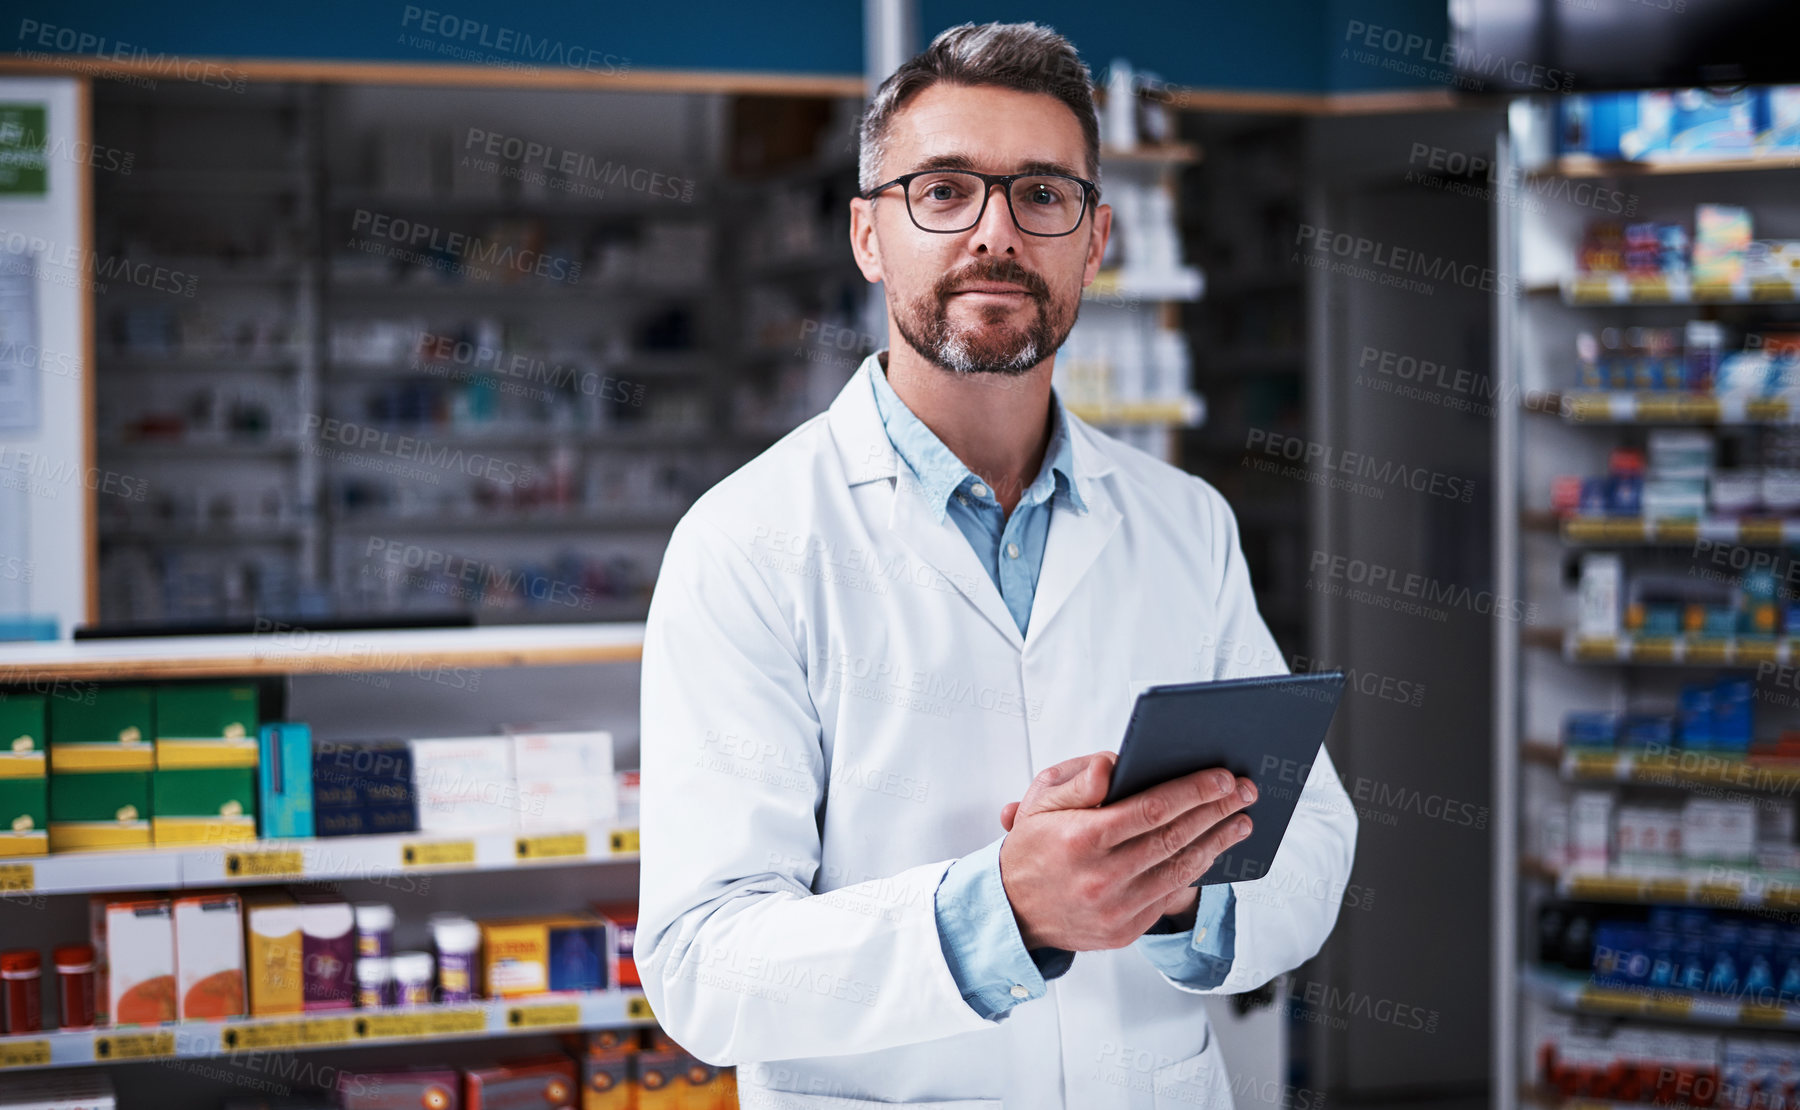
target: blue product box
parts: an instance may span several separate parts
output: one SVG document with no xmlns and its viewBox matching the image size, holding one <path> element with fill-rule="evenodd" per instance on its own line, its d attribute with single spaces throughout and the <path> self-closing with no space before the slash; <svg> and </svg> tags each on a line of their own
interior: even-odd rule
<svg viewBox="0 0 1800 1110">
<path fill-rule="evenodd" d="M 1639 630 L 1641 635 L 1653 637 L 1671 637 L 1681 634 L 1681 606 L 1671 603 L 1645 604 L 1643 627 Z"/>
<path fill-rule="evenodd" d="M 548 969 L 549 989 L 553 991 L 578 990 L 598 990 L 607 988 L 608 929 L 604 923 L 597 923 L 590 927 L 571 928 L 561 927 L 548 930 Z"/>
<path fill-rule="evenodd" d="M 1604 919 L 1596 925 L 1593 937 L 1593 976 L 1596 981 L 1616 985 L 1645 985 L 1649 978 L 1648 930 L 1641 925 Z"/>
<path fill-rule="evenodd" d="M 361 835 L 416 831 L 417 825 L 410 749 L 403 743 L 356 744 L 339 742 L 321 742 L 314 745 L 313 777 L 315 829 L 318 836 Z"/>
<path fill-rule="evenodd" d="M 259 732 L 259 807 L 260 835 L 266 838 L 306 838 L 314 836 L 313 781 L 313 760 L 310 727 L 303 723 L 276 722 L 262 725 Z"/>
<path fill-rule="evenodd" d="M 1711 962 L 1705 982 L 1705 990 L 1710 993 L 1735 994 L 1741 990 L 1742 982 L 1744 925 L 1736 921 L 1722 920 L 1716 923 L 1709 938 L 1711 946 Z"/>
<path fill-rule="evenodd" d="M 1680 743 L 1683 748 L 1698 750 L 1708 749 L 1714 747 L 1713 711 L 1714 713 L 1713 687 L 1702 685 L 1689 685 L 1682 688 L 1679 697 Z"/>
<path fill-rule="evenodd" d="M 1669 150 L 1676 156 L 1742 156 L 1751 153 L 1756 139 L 1756 103 L 1750 89 L 1728 91 L 1688 88 L 1675 93 Z"/>
<path fill-rule="evenodd" d="M 1622 732 L 1624 745 L 1633 750 L 1656 748 L 1666 750 L 1674 746 L 1674 718 L 1664 714 L 1627 714 L 1624 720 Z"/>
<path fill-rule="evenodd" d="M 1748 679 L 1731 679 L 1719 682 L 1714 689 L 1713 740 L 1715 749 L 1742 752 L 1748 751 L 1752 738 L 1752 682 Z"/>
<path fill-rule="evenodd" d="M 1761 152 L 1800 149 L 1800 85 L 1763 87 L 1757 90 L 1757 144 Z"/>
<path fill-rule="evenodd" d="M 1737 609 L 1729 605 L 1709 605 L 1703 607 L 1703 615 L 1700 633 L 1704 637 L 1727 638 L 1735 636 L 1739 628 L 1739 614 Z"/>
<path fill-rule="evenodd" d="M 1608 479 L 1601 477 L 1582 478 L 1579 511 L 1584 516 L 1604 516 L 1608 510 Z"/>
<path fill-rule="evenodd" d="M 1572 748 L 1613 748 L 1617 745 L 1619 721 L 1617 713 L 1596 711 L 1576 711 L 1567 714 L 1564 721 L 1563 740 L 1565 746 Z"/>
<path fill-rule="evenodd" d="M 1642 513 L 1642 504 L 1643 476 L 1639 474 L 1621 474 L 1609 476 L 1607 492 L 1607 511 L 1612 514 L 1623 516 L 1636 516 Z"/>
</svg>

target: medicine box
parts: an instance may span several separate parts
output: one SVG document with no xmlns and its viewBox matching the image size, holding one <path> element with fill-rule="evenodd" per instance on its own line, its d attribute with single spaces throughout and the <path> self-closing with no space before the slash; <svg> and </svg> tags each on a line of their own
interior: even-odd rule
<svg viewBox="0 0 1800 1110">
<path fill-rule="evenodd" d="M 572 1059 L 558 1055 L 483 1068 L 473 1068 L 464 1072 L 464 1110 L 577 1110 L 580 1095 L 575 1064 Z"/>
<path fill-rule="evenodd" d="M 256 770 L 249 767 L 159 769 L 152 773 L 153 840 L 158 846 L 169 845 L 245 842 L 256 838 Z"/>
<path fill-rule="evenodd" d="M 303 723 L 282 722 L 263 724 L 259 731 L 258 808 L 261 836 L 273 838 L 304 838 L 314 836 L 313 763 L 310 727 Z"/>
<path fill-rule="evenodd" d="M 173 902 L 179 1018 L 207 1020 L 241 1016 L 246 1012 L 242 912 L 239 897 L 231 892 L 180 897 Z"/>
<path fill-rule="evenodd" d="M 1571 869 L 1587 872 L 1603 872 L 1608 865 L 1613 801 L 1612 795 L 1605 791 L 1577 791 L 1570 805 L 1569 862 Z"/>
<path fill-rule="evenodd" d="M 306 890 L 295 895 L 298 905 L 301 936 L 303 979 L 303 1006 L 306 1011 L 346 1009 L 354 1006 L 354 979 L 355 939 L 353 910 L 348 902 L 324 892 Z"/>
<path fill-rule="evenodd" d="M 638 916 L 638 906 L 634 903 L 598 903 L 591 906 L 593 912 L 606 921 L 610 928 L 612 950 L 609 980 L 617 988 L 641 988 L 641 981 L 634 957 L 635 932 Z"/>
<path fill-rule="evenodd" d="M 576 828 L 598 825 L 613 827 L 617 817 L 612 734 L 604 730 L 558 732 L 542 731 L 516 731 L 512 733 L 514 772 L 519 794 L 519 825 L 525 829 Z"/>
<path fill-rule="evenodd" d="M 5 694 L 0 693 L 0 753 L 42 752 L 46 745 L 46 712 L 45 698 L 37 695 Z"/>
<path fill-rule="evenodd" d="M 639 1097 L 635 1079 L 635 1055 L 622 1054 L 609 1057 L 588 1057 L 582 1060 L 582 1110 L 638 1110 Z"/>
<path fill-rule="evenodd" d="M 243 740 L 256 738 L 259 725 L 257 689 L 251 685 L 205 683 L 190 685 L 165 685 L 155 688 L 154 709 L 158 741 L 173 739 Z"/>
<path fill-rule="evenodd" d="M 515 998 L 555 991 L 603 990 L 609 984 L 609 933 L 606 920 L 591 914 L 567 915 L 527 917 L 481 922 L 484 994 L 490 998 Z"/>
<path fill-rule="evenodd" d="M 245 918 L 246 970 L 250 1010 L 256 1016 L 297 1013 L 304 1009 L 303 960 L 300 908 L 291 896 L 278 891 L 258 891 L 243 895 L 242 905 Z"/>
<path fill-rule="evenodd" d="M 413 831 L 418 828 L 412 782 L 411 751 L 405 743 L 350 743 L 317 740 L 313 745 L 313 817 L 316 836 L 365 835 Z"/>
<path fill-rule="evenodd" d="M 91 699 L 56 698 L 49 701 L 49 750 L 52 771 L 149 771 L 153 765 L 154 705 L 150 687 L 101 687 L 93 691 Z"/>
<path fill-rule="evenodd" d="M 1751 801 L 1732 801 L 1690 797 L 1685 801 L 1682 811 L 1682 847 L 1684 856 L 1691 862 L 1747 864 L 1755 859 L 1757 824 L 1755 803 Z"/>
<path fill-rule="evenodd" d="M 428 1068 L 352 1073 L 340 1069 L 336 1094 L 343 1110 L 457 1110 L 461 1104 L 461 1075 L 455 1070 Z"/>
<path fill-rule="evenodd" d="M 165 898 L 117 899 L 107 903 L 105 927 L 108 965 L 108 1013 L 116 1025 L 158 1023 L 176 1020 L 175 942 L 171 901 Z"/>
<path fill-rule="evenodd" d="M 45 854 L 48 850 L 48 779 L 42 776 L 26 778 L 0 777 L 0 857 Z"/>
<path fill-rule="evenodd" d="M 151 774 L 147 771 L 108 771 L 84 773 L 53 773 L 49 779 L 49 847 L 54 852 L 150 847 L 152 816 Z"/>
<path fill-rule="evenodd" d="M 419 831 L 474 831 L 518 826 L 519 797 L 512 764 L 512 744 L 507 737 L 418 739 L 410 742 Z"/>
</svg>

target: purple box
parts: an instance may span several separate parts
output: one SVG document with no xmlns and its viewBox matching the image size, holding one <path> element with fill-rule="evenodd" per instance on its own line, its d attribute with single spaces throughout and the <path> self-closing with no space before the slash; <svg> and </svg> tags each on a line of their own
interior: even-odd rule
<svg viewBox="0 0 1800 1110">
<path fill-rule="evenodd" d="M 350 904 L 340 898 L 323 892 L 297 891 L 294 896 L 299 904 L 302 941 L 303 1005 L 305 1011 L 348 1009 L 354 1006 L 354 974 L 355 946 L 354 917 Z"/>
</svg>

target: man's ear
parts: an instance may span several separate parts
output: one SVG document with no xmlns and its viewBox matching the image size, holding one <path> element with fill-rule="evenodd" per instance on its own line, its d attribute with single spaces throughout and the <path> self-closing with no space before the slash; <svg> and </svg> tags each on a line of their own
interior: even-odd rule
<svg viewBox="0 0 1800 1110">
<path fill-rule="evenodd" d="M 880 244 L 876 234 L 873 201 L 857 196 L 849 201 L 851 211 L 850 238 L 854 260 L 867 281 L 872 284 L 884 281 L 884 271 L 881 263 Z"/>
<path fill-rule="evenodd" d="M 1097 204 L 1093 214 L 1082 283 L 1084 288 L 1096 279 L 1110 234 L 1113 212 L 1110 205 Z"/>
</svg>

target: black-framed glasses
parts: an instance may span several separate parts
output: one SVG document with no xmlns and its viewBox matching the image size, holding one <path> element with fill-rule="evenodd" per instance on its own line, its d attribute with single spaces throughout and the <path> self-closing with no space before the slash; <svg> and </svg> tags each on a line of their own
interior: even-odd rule
<svg viewBox="0 0 1800 1110">
<path fill-rule="evenodd" d="M 1004 188 L 1010 215 L 1020 231 L 1034 236 L 1055 237 L 1072 234 L 1079 226 L 1091 198 L 1098 197 L 1097 183 L 1069 175 L 1048 173 L 992 174 L 960 170 L 922 170 L 904 174 L 863 194 L 866 200 L 895 185 L 902 187 L 909 215 L 919 229 L 935 233 L 956 233 L 970 230 L 981 221 L 993 186 Z"/>
</svg>

